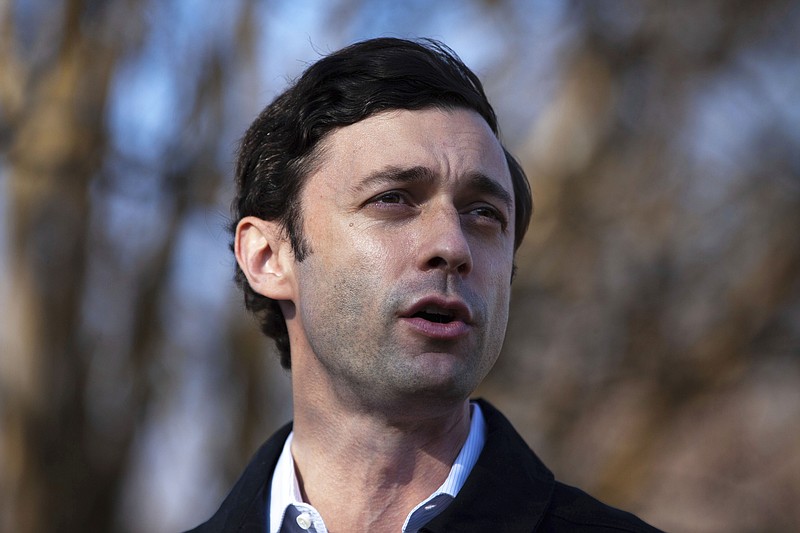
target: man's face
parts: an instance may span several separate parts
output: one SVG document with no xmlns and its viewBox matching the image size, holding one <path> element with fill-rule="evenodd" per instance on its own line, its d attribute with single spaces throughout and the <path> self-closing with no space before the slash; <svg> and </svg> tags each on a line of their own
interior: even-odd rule
<svg viewBox="0 0 800 533">
<path fill-rule="evenodd" d="M 305 345 L 339 395 L 370 405 L 398 405 L 397 400 L 466 399 L 493 366 L 501 348 L 507 323 L 514 248 L 514 211 L 512 183 L 502 148 L 484 120 L 473 111 L 428 109 L 420 111 L 389 111 L 334 131 L 324 140 L 317 170 L 310 175 L 301 195 L 303 231 L 311 253 L 294 267 L 296 285 L 292 334 L 293 367 L 304 363 L 297 346 Z"/>
</svg>

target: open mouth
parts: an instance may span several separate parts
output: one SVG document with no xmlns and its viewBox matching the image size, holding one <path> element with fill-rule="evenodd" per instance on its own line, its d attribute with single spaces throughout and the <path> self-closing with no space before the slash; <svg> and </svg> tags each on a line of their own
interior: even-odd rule
<svg viewBox="0 0 800 533">
<path fill-rule="evenodd" d="M 431 339 L 446 341 L 454 341 L 469 334 L 473 327 L 471 314 L 469 309 L 462 301 L 452 298 L 429 297 L 419 301 L 401 314 L 407 326 L 416 334 Z"/>
<path fill-rule="evenodd" d="M 433 306 L 429 306 L 411 316 L 414 318 L 421 318 L 431 322 L 445 324 L 452 322 L 454 319 L 454 313 L 445 309 L 440 308 Z"/>
</svg>

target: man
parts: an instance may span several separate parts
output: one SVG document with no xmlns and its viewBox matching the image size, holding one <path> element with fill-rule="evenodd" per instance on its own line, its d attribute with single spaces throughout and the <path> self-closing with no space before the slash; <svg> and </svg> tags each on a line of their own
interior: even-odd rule
<svg viewBox="0 0 800 533">
<path fill-rule="evenodd" d="M 247 307 L 259 316 L 263 331 L 276 340 L 283 365 L 292 371 L 294 420 L 262 446 L 217 513 L 196 531 L 414 532 L 419 531 L 655 531 L 635 517 L 602 504 L 582 492 L 558 483 L 500 413 L 487 403 L 468 399 L 499 356 L 507 322 L 514 255 L 526 231 L 532 210 L 531 194 L 523 170 L 499 142 L 496 118 L 477 77 L 448 49 L 437 42 L 376 39 L 353 45 L 318 61 L 257 117 L 242 141 L 236 174 L 238 193 L 234 206 L 234 248 Z"/>
</svg>

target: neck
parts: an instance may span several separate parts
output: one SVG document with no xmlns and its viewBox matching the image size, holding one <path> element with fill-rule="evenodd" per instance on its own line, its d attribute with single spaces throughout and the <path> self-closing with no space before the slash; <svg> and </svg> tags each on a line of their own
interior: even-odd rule
<svg viewBox="0 0 800 533">
<path fill-rule="evenodd" d="M 410 510 L 426 498 L 443 483 L 469 432 L 470 421 L 468 400 L 449 402 L 432 411 L 429 407 L 409 410 L 407 406 L 385 409 L 364 408 L 353 402 L 342 403 L 335 395 L 320 394 L 320 388 L 308 395 L 309 387 L 294 383 L 294 432 L 292 451 L 303 497 L 319 511 L 330 531 L 399 531 Z"/>
</svg>

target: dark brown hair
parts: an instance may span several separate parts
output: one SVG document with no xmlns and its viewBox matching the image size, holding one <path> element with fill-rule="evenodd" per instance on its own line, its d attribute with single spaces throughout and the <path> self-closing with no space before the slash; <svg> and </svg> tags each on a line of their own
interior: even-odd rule
<svg viewBox="0 0 800 533">
<path fill-rule="evenodd" d="M 353 124 L 379 112 L 394 109 L 417 110 L 427 108 L 464 108 L 476 111 L 484 118 L 495 135 L 499 134 L 496 116 L 486 97 L 480 80 L 448 47 L 434 40 L 413 41 L 391 38 L 378 38 L 353 44 L 314 63 L 291 86 L 264 109 L 248 129 L 240 145 L 236 169 L 237 194 L 232 207 L 233 214 L 232 231 L 243 217 L 254 216 L 265 220 L 278 221 L 290 242 L 297 261 L 302 261 L 309 250 L 302 233 L 300 193 L 306 178 L 312 168 L 320 141 L 333 129 Z M 243 289 L 246 308 L 256 315 L 265 334 L 275 339 L 283 367 L 291 367 L 289 340 L 284 318 L 277 302 L 254 291 L 237 265 L 236 282 Z M 527 229 L 532 211 L 531 191 L 524 172 L 512 155 L 504 148 L 512 179 L 516 206 L 514 220 L 515 250 L 519 246 Z"/>
</svg>

